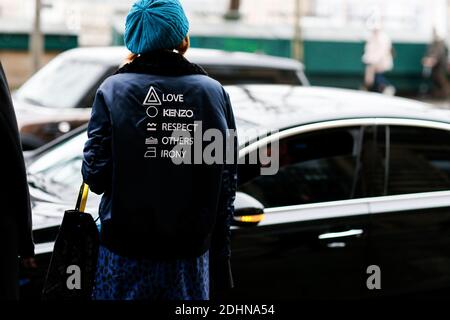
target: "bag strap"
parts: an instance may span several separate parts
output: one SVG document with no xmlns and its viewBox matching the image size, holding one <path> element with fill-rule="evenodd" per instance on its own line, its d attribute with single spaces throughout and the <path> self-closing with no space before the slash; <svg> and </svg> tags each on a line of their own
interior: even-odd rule
<svg viewBox="0 0 450 320">
<path fill-rule="evenodd" d="M 85 211 L 88 195 L 89 190 L 89 186 L 85 183 L 83 182 L 80 188 L 80 189 L 76 205 L 75 210 L 84 213 Z"/>
</svg>

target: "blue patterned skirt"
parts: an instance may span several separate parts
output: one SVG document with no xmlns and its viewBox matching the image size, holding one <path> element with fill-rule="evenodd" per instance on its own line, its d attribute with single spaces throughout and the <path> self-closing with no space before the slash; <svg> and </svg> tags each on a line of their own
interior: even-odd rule
<svg viewBox="0 0 450 320">
<path fill-rule="evenodd" d="M 131 259 L 120 256 L 112 252 L 105 247 L 100 246 L 99 255 L 93 297 L 94 300 L 203 300 L 209 300 L 209 253 L 207 252 L 200 257 L 189 259 L 169 260 Z"/>
</svg>

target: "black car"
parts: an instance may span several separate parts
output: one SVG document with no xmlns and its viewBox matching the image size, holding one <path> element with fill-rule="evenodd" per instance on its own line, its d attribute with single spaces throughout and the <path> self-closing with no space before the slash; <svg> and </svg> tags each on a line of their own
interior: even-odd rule
<svg viewBox="0 0 450 320">
<path fill-rule="evenodd" d="M 240 159 L 246 159 L 269 146 L 279 145 L 279 171 L 273 175 L 261 175 L 262 162 L 239 164 L 239 188 L 235 205 L 236 211 L 232 233 L 232 263 L 236 286 L 232 293 L 232 299 L 369 298 L 373 297 L 447 295 L 450 287 L 450 112 L 409 100 L 346 90 L 289 86 L 248 85 L 227 87 L 234 107 L 241 144 Z M 80 171 L 83 145 L 86 139 L 85 129 L 81 129 L 29 155 L 30 190 L 33 197 L 34 232 L 40 269 L 22 272 L 22 292 L 29 295 L 38 292 L 64 210 L 73 206 L 81 179 Z M 367 282 L 375 267 L 381 274 L 381 290 L 370 290 Z M 89 212 L 96 214 L 99 197 L 93 195 L 89 200 Z"/>
</svg>

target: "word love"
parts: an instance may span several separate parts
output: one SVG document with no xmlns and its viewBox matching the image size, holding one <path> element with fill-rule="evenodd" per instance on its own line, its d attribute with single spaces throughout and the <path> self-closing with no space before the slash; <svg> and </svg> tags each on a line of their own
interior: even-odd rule
<svg viewBox="0 0 450 320">
<path fill-rule="evenodd" d="M 183 94 L 162 94 L 162 101 L 165 102 L 184 102 L 184 99 Z"/>
</svg>

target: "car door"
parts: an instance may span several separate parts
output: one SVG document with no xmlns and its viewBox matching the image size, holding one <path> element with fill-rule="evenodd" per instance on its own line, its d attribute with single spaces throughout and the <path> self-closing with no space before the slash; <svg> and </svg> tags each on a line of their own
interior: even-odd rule
<svg viewBox="0 0 450 320">
<path fill-rule="evenodd" d="M 379 149 L 385 149 L 385 167 L 383 196 L 374 198 L 369 201 L 371 216 L 370 250 L 371 254 L 370 261 L 380 267 L 381 275 L 381 289 L 370 293 L 375 296 L 410 295 L 447 295 L 450 286 L 450 134 L 448 125 L 433 123 L 417 122 L 421 125 L 415 125 L 409 121 L 394 120 L 392 124 L 380 127 L 378 139 Z"/>
<path fill-rule="evenodd" d="M 321 125 L 313 125 L 316 129 L 311 131 L 301 127 L 295 132 L 279 139 L 280 167 L 276 175 L 260 176 L 254 166 L 246 164 L 240 166 L 239 191 L 254 197 L 265 206 L 265 218 L 255 227 L 244 227 L 233 229 L 232 252 L 232 262 L 236 286 L 232 294 L 233 298 L 242 297 L 282 299 L 317 298 L 350 298 L 359 297 L 364 291 L 366 281 L 365 268 L 366 243 L 368 231 L 368 205 L 363 198 L 367 175 L 362 165 L 365 126 L 344 126 L 337 120 L 336 127 L 320 130 Z"/>
</svg>

